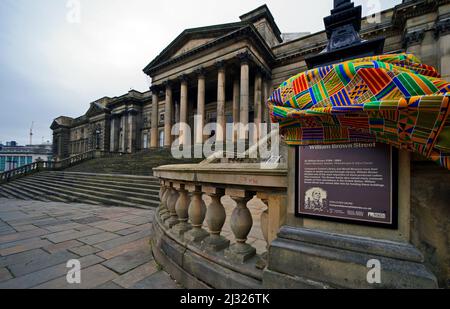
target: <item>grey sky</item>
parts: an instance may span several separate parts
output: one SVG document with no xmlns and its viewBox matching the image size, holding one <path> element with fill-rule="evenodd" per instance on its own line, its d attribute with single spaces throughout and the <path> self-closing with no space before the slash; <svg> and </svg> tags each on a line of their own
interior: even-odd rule
<svg viewBox="0 0 450 309">
<path fill-rule="evenodd" d="M 302 0 L 190 0 L 153 1 L 145 0 L 79 0 L 81 7 L 81 23 L 69 23 L 67 17 L 69 10 L 66 6 L 70 0 L 0 0 L 0 141 L 16 140 L 21 144 L 28 144 L 28 134 L 31 123 L 35 122 L 33 143 L 38 143 L 43 139 L 51 140 L 50 126 L 53 119 L 61 115 L 76 117 L 82 115 L 89 108 L 89 103 L 101 97 L 121 95 L 132 88 L 141 91 L 147 91 L 150 82 L 142 72 L 143 68 L 184 29 L 189 28 L 238 21 L 241 15 L 263 4 L 267 4 L 282 32 L 316 32 L 323 29 L 323 17 L 329 14 L 333 0 L 306 1 Z M 402 0 L 380 0 L 382 10 L 398 4 Z M 356 4 L 362 4 L 366 12 L 376 2 L 372 0 L 356 0 Z"/>
</svg>

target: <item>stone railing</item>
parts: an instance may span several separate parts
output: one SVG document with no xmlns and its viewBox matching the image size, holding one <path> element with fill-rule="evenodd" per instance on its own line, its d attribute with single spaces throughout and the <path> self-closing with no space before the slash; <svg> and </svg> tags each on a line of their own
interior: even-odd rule
<svg viewBox="0 0 450 309">
<path fill-rule="evenodd" d="M 174 165 L 158 167 L 154 171 L 154 175 L 160 179 L 161 185 L 160 197 L 161 205 L 156 212 L 153 226 L 154 234 L 152 241 L 152 249 L 156 260 L 176 279 L 188 288 L 202 288 L 206 287 L 223 288 L 261 288 L 263 271 L 266 264 L 264 252 L 258 255 L 256 250 L 248 241 L 248 236 L 252 229 L 261 228 L 266 243 L 264 249 L 275 237 L 283 220 L 287 183 L 287 171 L 285 165 L 275 169 L 262 169 L 260 164 L 219 164 Z M 253 217 L 248 205 L 255 197 L 267 207 L 262 213 L 260 227 L 254 224 Z M 226 220 L 232 228 L 228 237 L 222 233 Z M 224 205 L 225 200 L 229 205 Z"/>
<path fill-rule="evenodd" d="M 74 155 L 68 158 L 58 161 L 54 163 L 54 169 L 58 170 L 63 169 L 69 168 L 70 167 L 81 163 L 87 160 L 90 160 L 102 156 L 102 152 L 95 150 L 91 150 L 86 152 Z"/>
<path fill-rule="evenodd" d="M 53 162 L 45 161 L 38 161 L 36 162 L 22 166 L 18 168 L 4 172 L 0 174 L 0 182 L 8 182 L 14 179 L 21 177 L 38 172 L 45 170 L 49 170 L 53 169 L 54 165 L 54 163 Z"/>
</svg>

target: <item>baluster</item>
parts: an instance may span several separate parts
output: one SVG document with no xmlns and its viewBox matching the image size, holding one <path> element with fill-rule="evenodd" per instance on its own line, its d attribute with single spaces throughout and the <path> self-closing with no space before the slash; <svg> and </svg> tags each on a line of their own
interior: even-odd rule
<svg viewBox="0 0 450 309">
<path fill-rule="evenodd" d="M 167 207 L 169 211 L 170 215 L 170 216 L 165 222 L 166 227 L 171 228 L 178 223 L 178 219 L 175 207 L 176 203 L 178 199 L 178 193 L 173 187 L 173 183 L 169 189 L 169 191 L 167 201 Z"/>
<path fill-rule="evenodd" d="M 190 201 L 189 197 L 188 192 L 185 188 L 185 184 L 177 184 L 174 186 L 179 193 L 179 197 L 177 201 L 175 206 L 177 215 L 178 215 L 178 219 L 179 223 L 173 227 L 173 232 L 179 237 L 183 236 L 183 234 L 191 229 L 191 225 L 188 222 L 189 217 L 188 212 Z"/>
<path fill-rule="evenodd" d="M 201 186 L 189 185 L 187 188 L 190 193 L 192 194 L 191 203 L 190 202 L 188 213 L 190 221 L 191 221 L 192 229 L 184 234 L 184 239 L 189 242 L 200 242 L 210 234 L 202 228 L 205 219 L 206 213 L 206 206 L 202 198 L 202 194 Z"/>
<path fill-rule="evenodd" d="M 162 222 L 166 221 L 170 216 L 170 213 L 167 207 L 167 203 L 170 192 L 170 183 L 166 181 L 162 181 L 163 185 L 162 188 L 164 188 L 164 191 L 162 195 L 161 202 L 160 211 L 160 215 Z"/>
<path fill-rule="evenodd" d="M 231 228 L 235 237 L 236 243 L 225 250 L 225 257 L 231 261 L 237 263 L 244 263 L 256 255 L 256 249 L 250 245 L 246 243 L 247 237 L 251 230 L 253 224 L 253 220 L 250 211 L 247 207 L 247 203 L 253 198 L 254 194 L 253 192 L 248 192 L 244 190 L 231 189 L 227 189 L 226 194 L 230 196 L 237 204 L 237 205 L 233 212 L 231 219 Z"/>
<path fill-rule="evenodd" d="M 204 186 L 202 191 L 206 194 L 211 197 L 212 201 L 207 208 L 206 217 L 206 221 L 208 225 L 210 234 L 202 243 L 202 249 L 209 251 L 216 252 L 221 251 L 229 247 L 230 241 L 224 237 L 220 235 L 226 219 L 226 214 L 224 206 L 221 202 L 221 198 L 225 195 L 225 190 L 220 188 Z"/>
</svg>

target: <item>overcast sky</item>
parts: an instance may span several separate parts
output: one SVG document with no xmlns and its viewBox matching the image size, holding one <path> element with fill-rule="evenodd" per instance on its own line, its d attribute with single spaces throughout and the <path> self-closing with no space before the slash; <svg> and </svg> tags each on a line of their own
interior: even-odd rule
<svg viewBox="0 0 450 309">
<path fill-rule="evenodd" d="M 31 124 L 34 120 L 34 144 L 51 139 L 50 125 L 53 119 L 61 115 L 77 117 L 85 113 L 89 107 L 89 103 L 101 97 L 122 95 L 132 88 L 141 91 L 148 91 L 149 81 L 141 70 L 180 33 L 187 28 L 239 21 L 239 16 L 263 4 L 267 4 L 282 32 L 315 32 L 323 30 L 323 17 L 329 14 L 333 0 L 306 0 L 190 0 L 153 1 L 147 0 L 0 0 L 0 142 L 15 140 L 22 144 L 28 144 L 28 135 Z M 381 10 L 397 5 L 402 0 L 381 0 Z M 356 4 L 363 4 L 366 14 L 376 1 L 372 0 L 356 0 Z M 81 12 L 79 24 L 72 8 L 79 1 Z"/>
</svg>

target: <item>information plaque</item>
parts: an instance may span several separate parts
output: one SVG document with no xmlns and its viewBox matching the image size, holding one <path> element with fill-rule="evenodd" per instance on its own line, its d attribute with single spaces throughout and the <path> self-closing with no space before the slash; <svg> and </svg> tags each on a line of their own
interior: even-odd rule
<svg viewBox="0 0 450 309">
<path fill-rule="evenodd" d="M 375 143 L 354 143 L 348 144 L 298 146 L 296 153 L 296 215 L 302 217 L 345 222 L 372 226 L 376 226 L 397 229 L 397 152 L 391 146 Z"/>
</svg>

